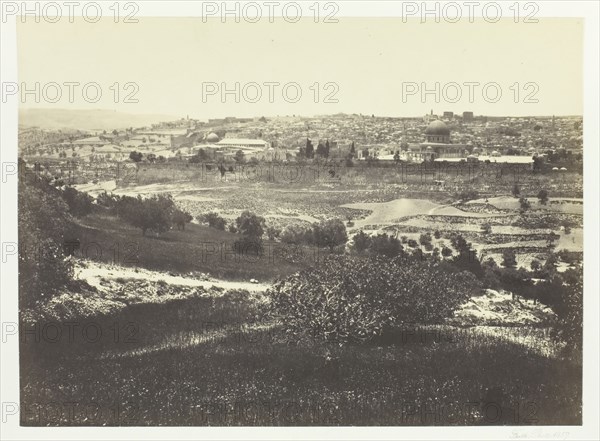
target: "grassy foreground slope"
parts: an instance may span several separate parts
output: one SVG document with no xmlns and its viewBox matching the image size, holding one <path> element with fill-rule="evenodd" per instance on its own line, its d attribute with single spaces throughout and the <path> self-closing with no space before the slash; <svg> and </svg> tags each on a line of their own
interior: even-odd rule
<svg viewBox="0 0 600 441">
<path fill-rule="evenodd" d="M 31 341 L 22 347 L 22 403 L 30 411 L 21 413 L 25 425 L 358 425 L 565 424 L 580 424 L 581 372 L 579 367 L 567 359 L 544 357 L 522 346 L 456 328 L 445 328 L 393 336 L 365 345 L 334 346 L 306 342 L 296 345 L 286 343 L 276 324 L 261 321 L 261 303 L 246 296 L 226 296 L 189 299 L 165 304 L 138 305 L 106 320 L 103 330 L 118 322 L 123 332 L 131 322 L 137 326 L 135 334 L 122 332 L 118 343 L 112 340 L 112 333 L 99 345 L 83 341 L 79 335 L 74 343 L 59 350 L 56 345 Z M 73 412 L 68 412 L 67 402 L 74 402 Z"/>
</svg>

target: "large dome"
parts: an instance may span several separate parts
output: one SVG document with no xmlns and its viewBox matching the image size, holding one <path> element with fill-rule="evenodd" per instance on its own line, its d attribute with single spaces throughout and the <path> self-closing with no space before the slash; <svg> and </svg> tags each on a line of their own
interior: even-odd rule
<svg viewBox="0 0 600 441">
<path fill-rule="evenodd" d="M 212 143 L 217 142 L 219 141 L 219 137 L 218 135 L 214 133 L 210 133 L 207 137 L 206 139 L 207 141 Z"/>
<path fill-rule="evenodd" d="M 431 122 L 425 131 L 425 134 L 430 135 L 438 135 L 449 136 L 450 132 L 449 128 L 447 127 L 445 123 L 439 120 L 436 120 Z"/>
</svg>

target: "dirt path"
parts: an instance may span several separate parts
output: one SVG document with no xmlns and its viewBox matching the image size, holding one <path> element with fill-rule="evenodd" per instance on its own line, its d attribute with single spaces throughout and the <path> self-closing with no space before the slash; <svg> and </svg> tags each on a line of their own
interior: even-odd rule
<svg viewBox="0 0 600 441">
<path fill-rule="evenodd" d="M 134 279 L 154 282 L 163 281 L 170 285 L 174 285 L 194 287 L 202 287 L 209 290 L 213 286 L 229 290 L 240 289 L 259 292 L 265 291 L 270 285 L 262 283 L 253 283 L 249 281 L 228 281 L 204 277 L 200 278 L 178 275 L 139 268 L 114 265 L 103 264 L 91 261 L 85 261 L 80 263 L 76 266 L 75 273 L 75 277 L 86 281 L 91 285 L 101 290 L 103 290 L 102 279 Z"/>
</svg>

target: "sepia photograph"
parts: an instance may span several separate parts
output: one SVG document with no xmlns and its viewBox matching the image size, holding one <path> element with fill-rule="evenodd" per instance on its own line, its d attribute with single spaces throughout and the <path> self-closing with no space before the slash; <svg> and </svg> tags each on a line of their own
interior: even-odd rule
<svg viewBox="0 0 600 441">
<path fill-rule="evenodd" d="M 15 2 L 2 2 L 2 439 L 598 439 L 598 2 Z"/>
</svg>

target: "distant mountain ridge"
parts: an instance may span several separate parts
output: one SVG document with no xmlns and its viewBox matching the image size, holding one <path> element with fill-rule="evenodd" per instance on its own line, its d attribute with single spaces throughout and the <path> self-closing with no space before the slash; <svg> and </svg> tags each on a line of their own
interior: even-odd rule
<svg viewBox="0 0 600 441">
<path fill-rule="evenodd" d="M 122 129 L 132 127 L 141 127 L 146 126 L 163 121 L 173 121 L 181 118 L 172 115 L 150 114 L 134 114 L 102 109 L 19 109 L 19 125 L 32 127 L 35 126 L 44 129 L 69 129 L 92 130 L 103 130 Z"/>
</svg>

